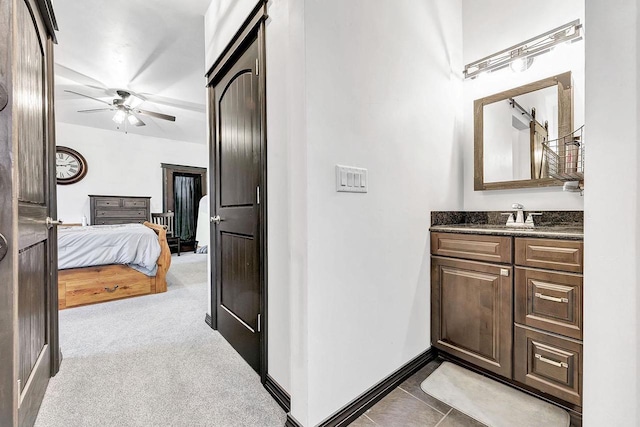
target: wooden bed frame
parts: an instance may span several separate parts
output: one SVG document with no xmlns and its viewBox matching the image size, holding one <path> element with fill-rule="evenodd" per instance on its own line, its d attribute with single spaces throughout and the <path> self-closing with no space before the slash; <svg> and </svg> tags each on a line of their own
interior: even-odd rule
<svg viewBox="0 0 640 427">
<path fill-rule="evenodd" d="M 171 264 L 171 255 L 167 241 L 166 231 L 163 226 L 144 221 L 144 225 L 152 229 L 157 233 L 161 249 L 161 253 L 158 259 L 156 276 L 150 277 L 126 265 L 108 265 L 59 270 L 58 275 L 58 308 L 62 309 L 125 298 L 156 293 L 167 292 L 166 274 Z"/>
</svg>

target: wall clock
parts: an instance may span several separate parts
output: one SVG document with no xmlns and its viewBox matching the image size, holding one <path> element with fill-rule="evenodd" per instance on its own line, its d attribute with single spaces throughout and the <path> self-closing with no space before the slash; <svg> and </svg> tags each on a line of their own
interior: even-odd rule
<svg viewBox="0 0 640 427">
<path fill-rule="evenodd" d="M 87 163 L 84 157 L 78 152 L 70 148 L 62 146 L 56 146 L 56 170 L 57 184 L 64 185 L 72 184 L 77 182 L 84 178 L 87 172 Z"/>
</svg>

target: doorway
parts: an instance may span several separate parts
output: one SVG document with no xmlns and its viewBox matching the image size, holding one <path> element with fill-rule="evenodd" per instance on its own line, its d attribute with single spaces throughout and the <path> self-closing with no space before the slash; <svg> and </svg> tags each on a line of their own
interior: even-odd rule
<svg viewBox="0 0 640 427">
<path fill-rule="evenodd" d="M 195 238 L 199 204 L 202 197 L 206 194 L 207 170 L 204 168 L 180 165 L 166 164 L 161 164 L 163 171 L 163 212 L 174 212 L 175 237 L 180 237 L 182 248 L 187 251 L 196 249 L 197 245 Z"/>
<path fill-rule="evenodd" d="M 260 374 L 263 383 L 267 382 L 267 354 L 266 219 L 266 116 L 264 58 L 264 23 L 258 9 L 253 27 L 241 29 L 230 46 L 210 72 L 208 85 L 211 138 L 210 150 L 211 190 L 210 206 L 211 218 L 211 290 L 212 324 L 254 370 Z"/>
</svg>

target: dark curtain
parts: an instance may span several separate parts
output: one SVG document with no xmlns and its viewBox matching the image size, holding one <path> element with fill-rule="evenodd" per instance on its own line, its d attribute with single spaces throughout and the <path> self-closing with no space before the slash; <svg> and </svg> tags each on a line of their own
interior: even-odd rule
<svg viewBox="0 0 640 427">
<path fill-rule="evenodd" d="M 202 195 L 201 180 L 201 176 L 174 175 L 174 192 L 175 214 L 175 227 L 176 235 L 180 237 L 182 241 L 193 241 L 195 237 L 199 202 Z"/>
</svg>

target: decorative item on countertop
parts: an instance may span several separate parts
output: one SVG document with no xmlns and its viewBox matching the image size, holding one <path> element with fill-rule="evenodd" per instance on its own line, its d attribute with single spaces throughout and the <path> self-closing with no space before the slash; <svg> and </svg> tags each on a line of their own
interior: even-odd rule
<svg viewBox="0 0 640 427">
<path fill-rule="evenodd" d="M 573 192 L 582 192 L 583 188 L 585 159 L 584 125 L 569 134 L 554 140 L 543 142 L 543 166 L 548 177 L 565 182 L 563 190 Z"/>
</svg>

